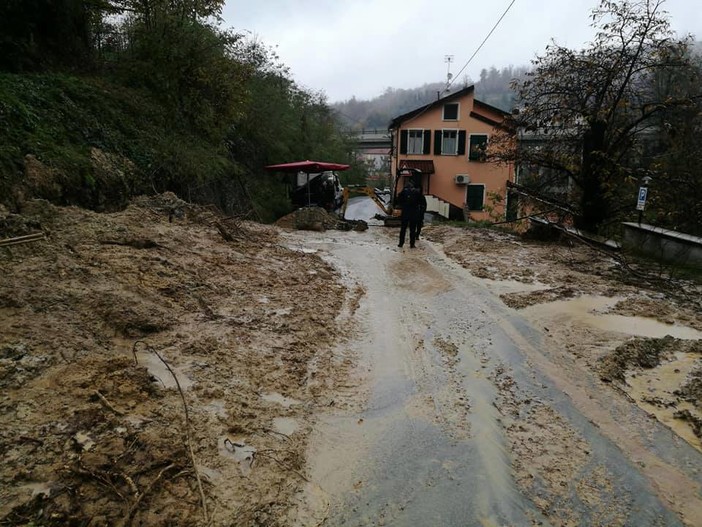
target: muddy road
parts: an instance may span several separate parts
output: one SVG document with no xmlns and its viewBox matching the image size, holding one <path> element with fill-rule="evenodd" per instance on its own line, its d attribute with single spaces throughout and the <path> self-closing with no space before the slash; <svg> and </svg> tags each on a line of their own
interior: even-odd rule
<svg viewBox="0 0 702 527">
<path fill-rule="evenodd" d="M 353 358 L 355 368 L 344 389 L 317 420 L 307 452 L 310 480 L 298 512 L 298 524 L 346 526 L 377 525 L 469 526 L 536 525 L 700 525 L 702 514 L 702 457 L 701 452 L 598 378 L 596 374 L 566 348 L 576 333 L 556 328 L 577 325 L 573 320 L 558 320 L 558 313 L 517 311 L 505 305 L 499 292 L 535 289 L 529 285 L 480 279 L 446 255 L 440 245 L 420 239 L 417 250 L 396 248 L 395 232 L 373 227 L 367 233 L 290 233 L 286 238 L 288 246 L 315 252 L 342 273 L 349 289 L 364 291 L 356 316 L 338 353 Z M 642 317 L 620 317 L 616 331 L 579 321 L 586 332 L 613 344 L 635 335 Z M 680 325 L 667 325 L 667 332 L 688 339 L 700 339 L 702 332 Z"/>
<path fill-rule="evenodd" d="M 567 241 L 540 243 L 502 231 L 429 225 L 416 249 L 397 249 L 396 231 L 372 224 L 366 232 L 305 232 L 242 221 L 166 194 L 136 198 L 125 210 L 103 214 L 32 200 L 18 214 L 0 208 L 0 239 L 43 233 L 43 238 L 0 250 L 0 525 L 181 526 L 529 526 L 702 525 L 702 286 L 678 279 L 662 289 L 627 279 L 610 256 Z M 373 216 L 377 208 L 366 198 L 350 215 Z"/>
</svg>

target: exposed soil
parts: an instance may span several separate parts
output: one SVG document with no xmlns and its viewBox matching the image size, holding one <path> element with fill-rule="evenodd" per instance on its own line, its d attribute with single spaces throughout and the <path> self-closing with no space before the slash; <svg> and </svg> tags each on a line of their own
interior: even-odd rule
<svg viewBox="0 0 702 527">
<path fill-rule="evenodd" d="M 623 268 L 617 260 L 605 252 L 567 238 L 559 243 L 530 241 L 510 233 L 480 229 L 459 229 L 437 226 L 427 229 L 426 234 L 429 239 L 441 242 L 447 255 L 459 262 L 475 276 L 484 279 L 493 286 L 505 304 L 518 310 L 547 304 L 559 307 L 541 309 L 534 307 L 531 312 L 537 321 L 547 323 L 546 329 L 555 342 L 560 342 L 576 359 L 584 359 L 586 368 L 599 374 L 605 382 L 615 382 L 614 388 L 628 393 L 649 411 L 651 404 L 669 408 L 699 436 L 702 411 L 699 397 L 699 372 L 702 367 L 701 341 L 679 339 L 669 335 L 659 338 L 628 338 L 616 334 L 617 323 L 625 327 L 632 317 L 659 322 L 670 327 L 671 334 L 678 326 L 702 332 L 702 288 L 698 283 L 680 280 L 648 282 L 641 280 Z M 691 357 L 689 368 L 672 367 L 661 389 L 667 393 L 665 400 L 644 395 L 636 397 L 628 381 L 642 370 L 649 370 L 652 376 L 656 376 L 656 367 L 671 364 L 682 357 Z M 582 325 L 584 316 L 616 315 L 627 318 L 617 319 L 606 332 L 594 334 Z M 567 301 L 583 297 L 583 311 L 576 311 L 561 323 L 555 324 L 558 312 L 569 311 Z M 676 409 L 684 400 L 693 405 L 689 408 Z M 693 446 L 702 450 L 702 443 L 695 441 Z M 594 299 L 588 307 L 588 298 Z"/>
<path fill-rule="evenodd" d="M 303 517 L 324 524 L 325 512 L 299 514 L 300 490 L 318 485 L 309 473 L 309 436 L 322 409 L 363 409 L 367 378 L 378 374 L 346 342 L 356 326 L 367 332 L 359 313 L 371 291 L 364 280 L 349 281 L 342 265 L 305 244 L 305 236 L 317 236 L 320 248 L 348 235 L 347 249 L 368 264 L 367 274 L 375 270 L 373 257 L 387 239 L 367 233 L 286 232 L 296 224 L 294 215 L 272 228 L 224 217 L 214 209 L 190 205 L 169 194 L 135 200 L 122 213 L 98 214 L 75 208 L 58 208 L 41 201 L 28 202 L 19 216 L 0 209 L 0 239 L 42 232 L 46 238 L 0 249 L 0 499 L 0 525 L 289 525 Z M 465 268 L 508 307 L 541 331 L 545 345 L 524 355 L 545 370 L 552 367 L 573 385 L 572 404 L 609 437 L 618 438 L 613 423 L 595 421 L 602 394 L 614 404 L 637 405 L 702 452 L 702 354 L 698 332 L 702 331 L 702 288 L 691 282 L 640 282 L 607 253 L 574 242 L 534 242 L 500 231 L 432 226 L 422 232 L 447 256 Z M 434 423 L 454 446 L 484 432 L 470 422 L 487 406 L 463 384 L 468 366 L 499 395 L 492 404 L 499 414 L 513 480 L 536 509 L 529 522 L 536 525 L 545 518 L 555 525 L 582 525 L 581 507 L 593 525 L 621 525 L 630 520 L 636 497 L 613 487 L 613 468 L 599 461 L 587 437 L 554 405 L 520 385 L 511 367 L 488 356 L 493 336 L 457 312 L 457 321 L 425 334 L 432 318 L 428 303 L 406 309 L 415 332 L 399 338 L 412 344 L 412 360 L 398 366 L 421 391 L 404 416 Z M 383 261 L 391 263 L 388 274 L 375 278 L 374 305 L 396 307 L 383 287 L 393 287 L 425 302 L 451 292 L 453 283 L 442 276 L 437 255 L 428 261 L 421 242 L 410 256 L 388 252 Z M 685 493 L 688 478 L 669 478 L 647 453 L 641 470 L 684 524 L 692 525 L 700 504 Z M 363 337 L 377 342 L 387 337 L 385 374 L 403 359 L 384 327 Z M 383 414 L 351 422 L 369 442 L 375 437 L 370 427 L 390 425 Z M 626 456 L 640 444 L 619 435 Z M 428 486 L 406 503 L 419 504 Z M 375 409 L 388 409 L 384 391 Z M 357 479 L 353 486 L 360 494 L 367 484 Z M 398 381 L 396 397 L 410 385 Z M 445 463 L 459 477 L 470 476 Z M 401 518 L 405 505 L 392 513 Z"/>
<path fill-rule="evenodd" d="M 560 371 L 559 375 L 574 382 L 578 377 L 586 388 L 579 406 L 586 409 L 595 389 L 608 393 L 625 407 L 628 399 L 688 442 L 694 448 L 702 452 L 702 402 L 700 398 L 702 385 L 702 289 L 699 283 L 681 280 L 639 280 L 605 252 L 568 240 L 558 243 L 534 242 L 503 232 L 435 226 L 426 229 L 426 237 L 443 245 L 444 252 L 478 278 L 508 305 L 543 330 L 549 348 L 541 350 Z M 512 454 L 514 477 L 519 486 L 548 518 L 560 525 L 580 525 L 582 519 L 562 506 L 568 482 L 587 465 L 592 463 L 587 445 L 575 430 L 548 406 L 518 387 L 506 366 L 498 366 L 490 376 L 501 394 L 495 406 L 500 410 L 508 446 Z M 626 523 L 625 511 L 631 498 L 617 490 L 619 508 L 602 509 L 600 497 L 611 494 L 611 475 L 605 465 L 589 472 L 590 480 L 577 482 L 578 499 L 592 507 L 590 520 L 599 525 L 621 525 Z M 682 516 L 685 524 L 696 525 L 696 520 Z M 679 495 L 667 499 L 680 502 L 686 501 Z M 657 480 L 652 470 L 649 477 Z"/>
<path fill-rule="evenodd" d="M 121 213 L 98 214 L 75 208 L 57 208 L 39 200 L 27 204 L 22 215 L 1 214 L 0 239 L 43 230 L 47 239 L 0 249 L 0 456 L 0 525 L 207 525 L 285 525 L 291 496 L 304 480 L 304 452 L 311 414 L 316 405 L 330 403 L 327 395 L 346 366 L 335 363 L 330 351 L 337 340 L 336 324 L 346 295 L 337 273 L 317 256 L 280 246 L 277 229 L 228 219 L 211 209 L 188 205 L 169 193 L 153 198 L 140 198 Z"/>
</svg>

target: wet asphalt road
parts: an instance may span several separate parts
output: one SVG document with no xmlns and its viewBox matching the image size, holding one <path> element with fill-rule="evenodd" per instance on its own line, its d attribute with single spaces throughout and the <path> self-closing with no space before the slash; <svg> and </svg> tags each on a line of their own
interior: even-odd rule
<svg viewBox="0 0 702 527">
<path fill-rule="evenodd" d="M 569 376 L 556 368 L 542 333 L 502 303 L 478 281 L 423 240 L 415 250 L 396 248 L 396 231 L 373 226 L 367 233 L 307 233 L 295 241 L 315 250 L 341 270 L 349 284 L 361 285 L 366 291 L 356 315 L 356 332 L 344 351 L 355 356 L 357 381 L 344 396 L 357 403 L 322 415 L 312 436 L 309 453 L 310 474 L 327 504 L 323 525 L 336 526 L 394 525 L 399 526 L 483 526 L 562 525 L 537 507 L 538 492 L 525 494 L 516 485 L 500 413 L 494 404 L 500 395 L 489 373 L 497 368 L 508 369 L 520 391 L 549 405 L 587 442 L 590 458 L 561 496 L 549 496 L 545 485 L 542 493 L 576 521 L 568 525 L 695 525 L 698 503 L 687 507 L 684 524 L 670 506 L 665 490 L 656 489 L 642 459 L 657 469 L 670 471 L 697 496 L 702 479 L 695 467 L 702 466 L 702 456 L 684 442 L 678 441 L 663 427 L 651 427 L 644 415 L 631 415 L 631 407 L 609 404 L 606 394 L 589 394 L 586 379 L 571 387 Z M 611 488 L 599 490 L 597 503 L 583 500 L 577 489 L 602 465 L 610 472 Z M 626 438 L 592 423 L 599 417 L 606 423 L 608 419 L 627 421 Z M 350 218 L 376 213 L 366 200 L 360 199 L 366 213 L 350 207 Z"/>
</svg>

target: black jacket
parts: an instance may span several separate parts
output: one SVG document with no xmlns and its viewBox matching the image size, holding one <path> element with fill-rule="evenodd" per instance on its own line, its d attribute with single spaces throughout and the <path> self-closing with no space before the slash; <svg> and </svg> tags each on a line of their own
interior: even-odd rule
<svg viewBox="0 0 702 527">
<path fill-rule="evenodd" d="M 398 194 L 396 202 L 401 208 L 401 218 L 415 218 L 419 216 L 420 210 L 420 201 L 424 196 L 416 189 L 406 187 Z"/>
</svg>

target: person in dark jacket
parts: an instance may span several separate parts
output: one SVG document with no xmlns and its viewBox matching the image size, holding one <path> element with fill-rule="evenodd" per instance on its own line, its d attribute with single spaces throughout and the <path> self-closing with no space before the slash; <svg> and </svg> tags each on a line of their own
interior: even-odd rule
<svg viewBox="0 0 702 527">
<path fill-rule="evenodd" d="M 418 190 L 419 194 L 419 199 L 418 208 L 419 208 L 417 221 L 416 228 L 415 240 L 419 239 L 421 231 L 423 226 L 424 218 L 425 213 L 427 209 L 427 201 L 425 196 L 422 191 L 421 186 Z"/>
<path fill-rule="evenodd" d="M 397 197 L 396 202 L 401 208 L 401 222 L 400 235 L 398 247 L 403 247 L 408 227 L 409 226 L 410 248 L 415 248 L 415 237 L 419 212 L 419 206 L 421 193 L 413 186 L 412 182 L 408 180 L 404 188 Z"/>
</svg>

